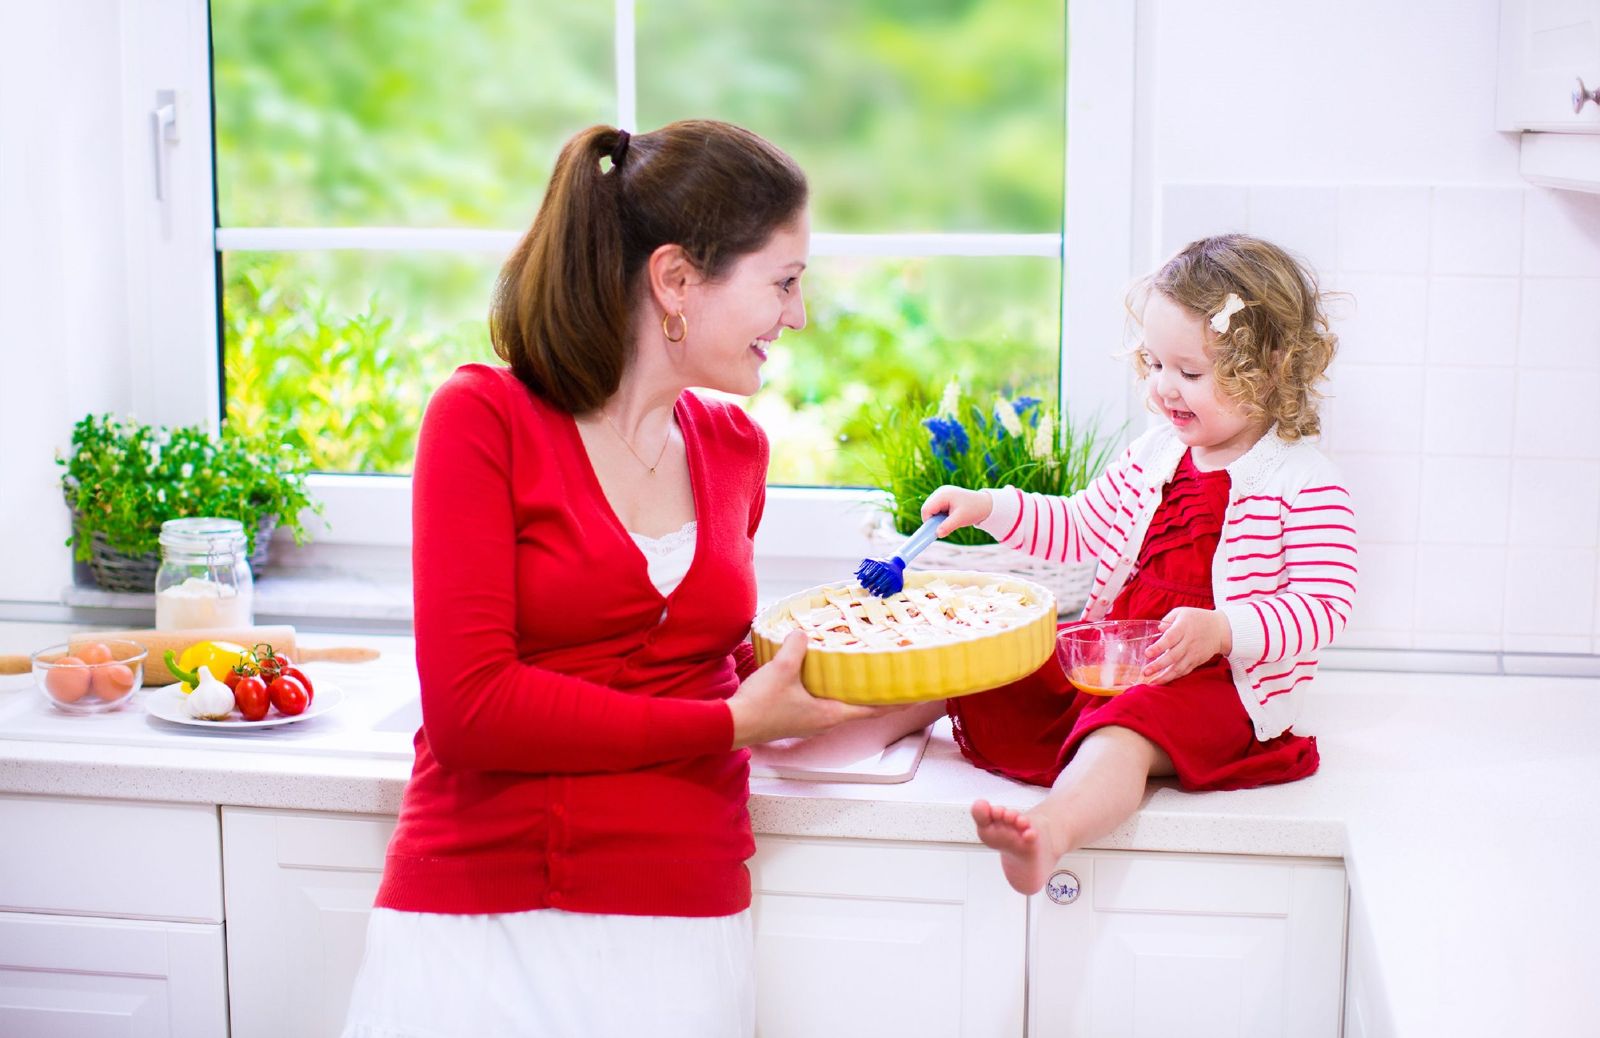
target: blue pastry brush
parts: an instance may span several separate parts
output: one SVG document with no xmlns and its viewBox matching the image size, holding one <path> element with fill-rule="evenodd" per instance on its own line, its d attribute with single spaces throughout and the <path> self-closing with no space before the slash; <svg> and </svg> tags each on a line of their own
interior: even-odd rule
<svg viewBox="0 0 1600 1038">
<path fill-rule="evenodd" d="M 937 530 L 942 521 L 948 517 L 948 512 L 940 512 L 929 518 L 915 533 L 910 536 L 895 556 L 887 560 L 865 559 L 856 571 L 856 577 L 865 589 L 879 597 L 888 597 L 902 591 L 904 584 L 903 573 L 907 564 L 937 539 Z"/>
</svg>

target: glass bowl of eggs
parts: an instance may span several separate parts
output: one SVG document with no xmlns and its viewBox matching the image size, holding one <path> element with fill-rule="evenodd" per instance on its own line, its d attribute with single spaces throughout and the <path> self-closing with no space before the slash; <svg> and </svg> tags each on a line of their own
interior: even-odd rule
<svg viewBox="0 0 1600 1038">
<path fill-rule="evenodd" d="M 31 655 L 31 666 L 36 685 L 48 701 L 59 710 L 74 714 L 92 714 L 116 709 L 129 700 L 142 685 L 144 663 L 148 654 L 145 646 L 136 641 L 111 639 L 102 641 L 81 640 L 50 646 Z"/>
<path fill-rule="evenodd" d="M 1148 660 L 1148 650 L 1161 635 L 1163 628 L 1158 620 L 1113 620 L 1075 624 L 1062 630 L 1056 638 L 1056 653 L 1058 661 L 1069 682 L 1077 689 L 1091 695 L 1114 696 L 1143 681 L 1142 672 Z"/>
</svg>

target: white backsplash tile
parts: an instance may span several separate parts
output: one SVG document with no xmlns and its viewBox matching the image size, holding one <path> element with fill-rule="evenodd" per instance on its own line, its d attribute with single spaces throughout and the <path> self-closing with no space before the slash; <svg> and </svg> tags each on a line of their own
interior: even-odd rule
<svg viewBox="0 0 1600 1038">
<path fill-rule="evenodd" d="M 1161 196 L 1160 242 L 1158 252 L 1163 261 L 1192 240 L 1219 234 L 1246 231 L 1248 223 L 1248 189 L 1244 187 L 1206 184 L 1169 184 L 1163 188 Z"/>
<path fill-rule="evenodd" d="M 1250 188 L 1248 202 L 1248 233 L 1271 241 L 1303 259 L 1316 271 L 1335 270 L 1339 262 L 1339 192 L 1332 187 L 1266 186 Z"/>
<path fill-rule="evenodd" d="M 1348 273 L 1339 276 L 1331 287 L 1348 295 L 1330 301 L 1335 311 L 1334 328 L 1339 337 L 1338 355 L 1344 362 L 1367 364 L 1419 364 L 1424 358 L 1429 308 L 1428 281 L 1423 275 Z"/>
<path fill-rule="evenodd" d="M 1510 551 L 1506 587 L 1504 625 L 1505 633 L 1563 636 L 1578 638 L 1592 636 L 1595 618 L 1595 575 L 1600 553 L 1593 549 L 1516 547 Z"/>
<path fill-rule="evenodd" d="M 1486 458 L 1427 456 L 1422 459 L 1422 477 L 1420 519 L 1420 537 L 1425 543 L 1447 545 L 1506 545 L 1509 527 L 1508 500 L 1511 482 L 1511 464 L 1508 458 Z"/>
<path fill-rule="evenodd" d="M 1527 275 L 1567 277 L 1600 277 L 1600 195 L 1543 188 L 1530 190 L 1526 200 L 1524 231 L 1523 271 Z"/>
<path fill-rule="evenodd" d="M 1421 447 L 1423 429 L 1421 401 L 1425 382 L 1421 366 L 1388 366 L 1341 364 L 1325 389 L 1326 397 L 1323 403 L 1324 422 L 1339 451 L 1402 454 L 1416 453 Z"/>
<path fill-rule="evenodd" d="M 1512 545 L 1584 548 L 1600 548 L 1600 459 L 1543 459 L 1518 457 L 1513 461 L 1509 537 Z"/>
<path fill-rule="evenodd" d="M 1600 278 L 1527 278 L 1523 280 L 1518 337 L 1518 363 L 1529 366 L 1600 370 Z"/>
<path fill-rule="evenodd" d="M 1426 359 L 1429 365 L 1476 365 L 1512 367 L 1516 360 L 1519 284 L 1516 278 L 1436 277 L 1430 280 L 1427 304 L 1428 326 L 1426 341 Z"/>
<path fill-rule="evenodd" d="M 1341 188 L 1339 222 L 1340 268 L 1349 272 L 1427 273 L 1429 257 L 1430 188 L 1409 186 L 1362 185 Z"/>
<path fill-rule="evenodd" d="M 1357 599 L 1351 624 L 1336 644 L 1366 647 L 1395 647 L 1397 640 L 1408 644 L 1414 624 L 1418 556 L 1415 545 L 1372 544 L 1362 541 Z"/>
<path fill-rule="evenodd" d="M 1417 454 L 1348 453 L 1340 451 L 1333 453 L 1333 459 L 1355 503 L 1358 530 L 1363 551 L 1370 545 L 1381 542 L 1405 544 L 1412 553 L 1418 537 L 1422 486 L 1421 478 L 1422 460 Z"/>
<path fill-rule="evenodd" d="M 1522 368 L 1517 374 L 1517 409 L 1514 446 L 1518 456 L 1557 458 L 1591 458 L 1600 453 L 1600 371 Z"/>
<path fill-rule="evenodd" d="M 1417 584 L 1414 626 L 1419 635 L 1417 647 L 1458 648 L 1462 646 L 1454 639 L 1478 637 L 1479 646 L 1499 649 L 1498 638 L 1502 629 L 1507 548 L 1501 547 L 1458 546 L 1423 543 L 1418 549 Z M 1494 646 L 1485 645 L 1489 635 L 1494 639 Z"/>
<path fill-rule="evenodd" d="M 1440 455 L 1505 455 L 1511 451 L 1515 386 L 1508 370 L 1431 365 L 1427 367 L 1423 423 L 1423 448 L 1425 453 Z"/>
<path fill-rule="evenodd" d="M 1486 274 L 1517 275 L 1521 268 L 1523 208 L 1525 191 L 1519 188 L 1492 188 L 1441 186 L 1433 190 L 1431 217 L 1430 264 L 1433 274 L 1481 275 Z"/>
<path fill-rule="evenodd" d="M 1244 228 L 1304 255 L 1316 266 L 1324 290 L 1350 293 L 1328 307 L 1341 347 L 1325 388 L 1323 448 L 1334 458 L 1357 502 L 1361 547 L 1361 589 L 1354 622 L 1339 644 L 1345 647 L 1600 656 L 1600 196 L 1527 187 L 1430 184 L 1298 185 L 1202 184 L 1164 187 L 1161 237 L 1175 246 L 1202 234 Z"/>
</svg>

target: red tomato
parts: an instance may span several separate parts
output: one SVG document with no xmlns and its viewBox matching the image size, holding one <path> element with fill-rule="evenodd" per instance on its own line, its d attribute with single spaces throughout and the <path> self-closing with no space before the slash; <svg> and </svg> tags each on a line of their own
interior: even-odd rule
<svg viewBox="0 0 1600 1038">
<path fill-rule="evenodd" d="M 256 721 L 265 719 L 271 703 L 266 682 L 259 676 L 240 676 L 234 687 L 235 703 L 246 721 Z"/>
<path fill-rule="evenodd" d="M 310 698 L 303 684 L 293 677 L 280 675 L 268 684 L 268 692 L 272 705 L 285 715 L 293 716 L 301 713 L 309 706 Z"/>
<path fill-rule="evenodd" d="M 288 666 L 282 672 L 283 676 L 291 677 L 301 682 L 307 692 L 308 703 L 314 701 L 315 691 L 312 682 L 298 667 Z"/>
<path fill-rule="evenodd" d="M 279 676 L 283 670 L 291 665 L 289 660 L 283 653 L 271 653 L 273 654 L 261 657 L 259 661 L 260 673 L 269 683 Z"/>
</svg>

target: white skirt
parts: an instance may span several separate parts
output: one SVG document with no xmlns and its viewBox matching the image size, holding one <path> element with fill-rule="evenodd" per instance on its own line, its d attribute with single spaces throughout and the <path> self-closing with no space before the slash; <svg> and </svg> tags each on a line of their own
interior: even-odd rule
<svg viewBox="0 0 1600 1038">
<path fill-rule="evenodd" d="M 369 921 L 365 956 L 357 978 L 343 1038 L 443 1038 L 447 1036 L 539 1036 L 545 1038 L 752 1038 L 755 1022 L 753 927 L 749 910 L 731 916 L 702 918 L 584 914 L 551 909 L 502 914 L 452 915 L 374 909 Z"/>
</svg>

